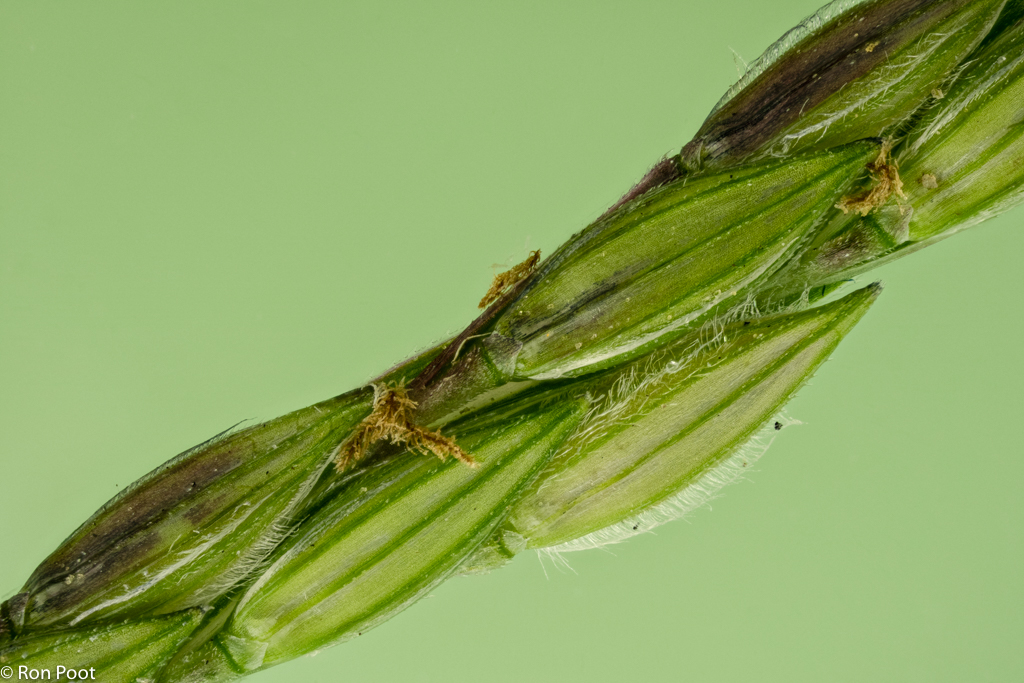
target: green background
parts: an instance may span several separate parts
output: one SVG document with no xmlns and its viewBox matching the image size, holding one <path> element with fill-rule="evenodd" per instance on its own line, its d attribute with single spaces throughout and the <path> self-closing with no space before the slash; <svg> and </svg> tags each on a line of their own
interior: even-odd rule
<svg viewBox="0 0 1024 683">
<path fill-rule="evenodd" d="M 547 253 L 606 208 L 661 155 L 680 148 L 738 73 L 731 48 L 748 61 L 818 5 L 818 0 L 642 2 L 617 3 L 3 2 L 0 15 L 0 597 L 12 595 L 39 561 L 103 502 L 145 471 L 239 420 L 271 417 L 348 389 L 468 322 L 494 271 L 539 247 Z M 703 511 L 615 548 L 570 556 L 574 572 L 544 571 L 531 553 L 496 574 L 450 581 L 411 609 L 355 642 L 256 676 L 255 681 L 1007 681 L 1024 679 L 1024 511 L 1021 457 L 1024 209 L 1019 209 L 877 272 L 887 292 L 788 410 L 805 425 L 785 430 L 752 474 Z"/>
</svg>

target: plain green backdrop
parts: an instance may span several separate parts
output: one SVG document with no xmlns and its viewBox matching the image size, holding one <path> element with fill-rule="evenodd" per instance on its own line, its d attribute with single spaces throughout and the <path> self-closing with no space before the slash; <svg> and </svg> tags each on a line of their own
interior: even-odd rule
<svg viewBox="0 0 1024 683">
<path fill-rule="evenodd" d="M 747 61 L 816 7 L 819 0 L 722 0 L 598 2 L 7 2 L 0 9 L 0 595 L 14 594 L 37 563 L 111 495 L 162 461 L 242 419 L 265 419 L 344 391 L 468 322 L 494 271 L 539 248 L 547 253 L 597 215 L 659 158 L 685 143 Z M 1019 209 L 877 272 L 888 288 L 874 308 L 788 409 L 805 425 L 786 430 L 746 481 L 687 519 L 610 549 L 570 556 L 573 572 L 544 571 L 532 553 L 488 576 L 454 579 L 398 617 L 356 641 L 256 676 L 253 681 L 560 681 L 1024 681 L 1024 461 L 1021 444 L 1024 317 L 1024 210 Z"/>
</svg>

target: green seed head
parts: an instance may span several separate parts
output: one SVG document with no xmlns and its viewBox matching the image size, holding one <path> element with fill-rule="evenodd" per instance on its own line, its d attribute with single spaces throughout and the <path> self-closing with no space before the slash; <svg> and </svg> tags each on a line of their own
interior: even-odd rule
<svg viewBox="0 0 1024 683">
<path fill-rule="evenodd" d="M 618 541 L 690 510 L 747 466 L 757 434 L 817 369 L 873 303 L 880 289 L 873 285 L 836 301 L 830 298 L 837 281 L 954 233 L 1024 200 L 1024 1 L 1014 0 L 835 0 L 773 46 L 725 96 L 681 154 L 662 161 L 632 192 L 535 270 L 536 258 L 493 287 L 500 297 L 466 331 L 379 376 L 380 407 L 366 388 L 208 442 L 172 460 L 110 501 L 37 568 L 22 591 L 0 605 L 0 665 L 102 670 L 102 680 L 194 683 L 231 680 L 359 635 L 401 611 L 454 573 L 490 569 L 529 547 L 563 553 Z M 479 468 L 398 451 L 430 437 L 441 424 Z M 359 468 L 324 472 L 343 443 L 358 444 Z"/>
</svg>

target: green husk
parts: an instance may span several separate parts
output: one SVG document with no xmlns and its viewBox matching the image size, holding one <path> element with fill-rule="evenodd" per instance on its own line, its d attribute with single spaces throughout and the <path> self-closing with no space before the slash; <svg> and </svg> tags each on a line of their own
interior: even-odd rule
<svg viewBox="0 0 1024 683">
<path fill-rule="evenodd" d="M 833 150 L 799 157 L 785 162 L 772 161 L 699 178 L 683 178 L 622 207 L 575 236 L 542 265 L 535 278 L 499 315 L 490 333 L 469 343 L 460 358 L 422 400 L 419 414 L 424 423 L 442 423 L 457 415 L 456 411 L 491 391 L 500 399 L 503 385 L 581 375 L 602 370 L 644 354 L 686 332 L 703 314 L 743 297 L 795 251 L 817 220 L 863 173 L 863 166 L 878 154 L 877 142 L 863 141 Z"/>
<path fill-rule="evenodd" d="M 0 649 L 0 664 L 13 667 L 16 679 L 23 680 L 20 668 L 49 670 L 51 675 L 58 675 L 58 669 L 92 670 L 91 679 L 113 683 L 130 683 L 138 681 L 151 681 L 189 638 L 202 619 L 202 610 L 193 609 L 166 616 L 148 619 L 134 619 L 118 624 L 76 628 L 28 637 Z"/>
<path fill-rule="evenodd" d="M 263 668 L 357 636 L 410 605 L 458 568 L 459 564 L 491 534 L 521 490 L 533 478 L 584 415 L 585 400 L 549 406 L 532 406 L 524 411 L 502 413 L 461 426 L 466 431 L 460 442 L 471 449 L 481 465 L 478 469 L 400 453 L 355 476 L 302 525 L 302 532 L 283 542 L 270 566 L 243 596 L 236 613 L 217 639 L 240 672 Z"/>
<path fill-rule="evenodd" d="M 944 98 L 926 113 L 909 137 L 898 159 L 906 181 L 907 202 L 914 208 L 909 223 L 909 240 L 921 242 L 940 236 L 947 236 L 1002 212 L 1021 202 L 1024 197 L 1021 186 L 1024 181 L 1024 19 L 1004 31 L 1001 36 L 973 58 Z"/>
<path fill-rule="evenodd" d="M 524 291 L 496 323 L 495 333 L 521 344 L 515 362 L 516 379 L 543 379 L 582 374 L 607 367 L 616 359 L 648 344 L 668 332 L 683 327 L 728 298 L 739 296 L 796 246 L 816 220 L 854 180 L 878 149 L 873 143 L 858 143 L 839 149 L 695 179 L 682 180 L 659 189 L 572 240 L 548 261 L 536 284 Z"/>
<path fill-rule="evenodd" d="M 813 373 L 873 303 L 881 288 L 873 285 L 830 304 L 802 312 L 761 317 L 745 316 L 711 328 L 710 338 L 685 339 L 603 376 L 570 384 L 563 392 L 584 392 L 595 399 L 595 408 L 579 430 L 523 495 L 500 531 L 471 564 L 471 569 L 480 570 L 526 548 L 560 547 L 567 550 L 594 546 L 594 539 L 566 545 L 613 525 L 625 525 L 608 536 L 617 539 L 651 529 L 640 517 L 712 472 L 745 445 Z"/>
<path fill-rule="evenodd" d="M 792 296 L 806 289 L 837 282 L 916 251 L 1003 212 L 1024 201 L 1024 90 L 1024 19 L 1000 30 L 1000 35 L 971 56 L 948 91 L 921 110 L 914 127 L 895 153 L 905 197 L 893 197 L 888 203 L 865 216 L 834 211 L 829 221 L 800 256 L 781 270 L 764 290 L 778 297 Z"/>
<path fill-rule="evenodd" d="M 689 169 L 729 167 L 754 158 L 787 156 L 800 151 L 826 149 L 864 138 L 882 136 L 896 130 L 946 79 L 955 68 L 988 33 L 1003 7 L 1004 0 L 876 0 L 868 2 L 836 2 L 823 10 L 824 23 L 795 42 L 788 41 L 784 51 L 773 45 L 771 63 L 717 106 L 682 153 L 683 164 Z"/>
<path fill-rule="evenodd" d="M 121 615 L 134 617 L 171 612 L 208 603 L 243 579 L 274 549 L 292 513 L 324 469 L 338 444 L 368 411 L 371 392 L 357 391 L 207 442 L 175 458 L 120 493 L 85 523 L 34 571 L 20 595 L 11 600 L 11 617 L 16 631 L 28 631 L 86 623 Z"/>
</svg>

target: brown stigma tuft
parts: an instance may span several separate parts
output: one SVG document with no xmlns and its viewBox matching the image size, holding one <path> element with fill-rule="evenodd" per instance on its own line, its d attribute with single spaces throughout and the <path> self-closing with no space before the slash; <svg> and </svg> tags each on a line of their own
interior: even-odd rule
<svg viewBox="0 0 1024 683">
<path fill-rule="evenodd" d="M 901 198 L 906 198 L 903 189 L 903 183 L 899 175 L 896 163 L 891 159 L 892 139 L 883 142 L 878 156 L 875 160 L 867 165 L 873 183 L 870 188 L 861 192 L 843 197 L 835 206 L 845 213 L 855 212 L 865 216 L 875 209 L 885 204 L 893 194 Z"/>
<path fill-rule="evenodd" d="M 522 262 L 505 272 L 495 275 L 489 290 L 481 300 L 478 306 L 481 310 L 499 299 L 504 291 L 522 280 L 533 272 L 540 260 L 540 250 L 535 250 Z"/>
<path fill-rule="evenodd" d="M 432 453 L 443 461 L 451 456 L 471 467 L 477 467 L 477 462 L 451 439 L 436 431 L 430 431 L 412 423 L 409 413 L 416 408 L 416 402 L 409 398 L 403 382 L 392 386 L 374 385 L 375 394 L 372 412 L 360 424 L 349 438 L 340 446 L 335 459 L 335 467 L 342 472 L 362 460 L 371 446 L 378 441 L 385 440 L 393 444 L 407 446 L 410 450 Z"/>
</svg>

